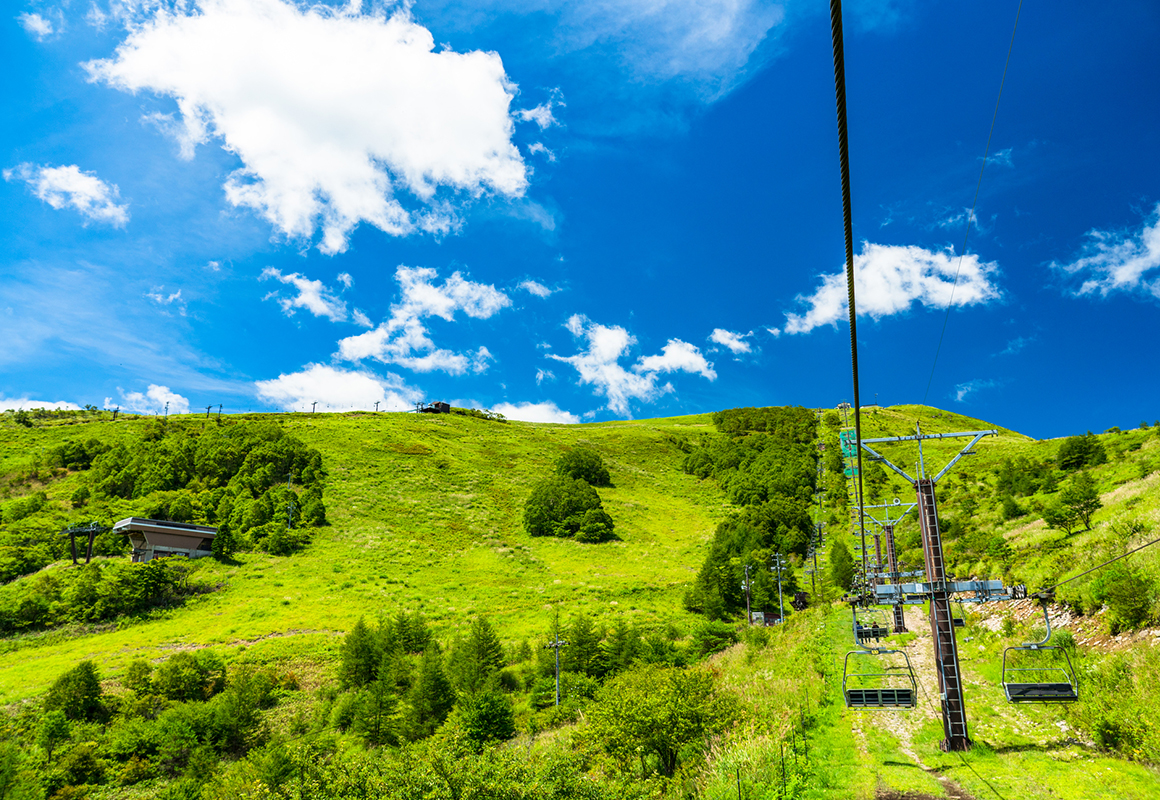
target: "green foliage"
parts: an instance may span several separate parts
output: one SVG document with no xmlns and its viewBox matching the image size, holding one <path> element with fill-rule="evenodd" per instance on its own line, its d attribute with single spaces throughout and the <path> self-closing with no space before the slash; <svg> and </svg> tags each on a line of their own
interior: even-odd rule
<svg viewBox="0 0 1160 800">
<path fill-rule="evenodd" d="M 467 639 L 458 641 L 451 654 L 451 678 L 460 692 L 475 693 L 493 685 L 499 672 L 504 667 L 504 654 L 502 645 L 494 629 L 486 617 L 480 616 L 473 620 Z"/>
<path fill-rule="evenodd" d="M 196 652 L 181 652 L 174 655 L 157 668 L 151 682 L 153 690 L 159 695 L 168 699 L 178 701 L 207 700 L 222 690 L 225 684 L 225 667 L 220 657 L 211 650 L 201 650 Z"/>
<path fill-rule="evenodd" d="M 705 620 L 694 629 L 693 636 L 693 646 L 696 653 L 703 657 L 720 651 L 738 642 L 738 633 L 736 627 L 721 621 Z"/>
<path fill-rule="evenodd" d="M 95 623 L 175 605 L 208 588 L 187 579 L 192 563 L 167 559 L 138 563 L 102 561 L 25 577 L 0 587 L 0 634 L 54 627 L 73 622 Z"/>
<path fill-rule="evenodd" d="M 829 551 L 830 571 L 831 579 L 835 585 L 844 591 L 848 590 L 852 583 L 855 571 L 853 558 L 847 545 L 841 536 L 835 536 L 830 539 Z"/>
<path fill-rule="evenodd" d="M 1077 474 L 1060 489 L 1060 502 L 1072 512 L 1078 521 L 1084 525 L 1085 529 L 1090 529 L 1093 515 L 1102 505 L 1097 487 L 1089 472 L 1084 471 Z"/>
<path fill-rule="evenodd" d="M 1106 450 L 1098 438 L 1089 430 L 1084 436 L 1076 436 L 1068 437 L 1060 446 L 1056 456 L 1056 462 L 1060 469 L 1070 472 L 1087 467 L 1103 464 L 1107 462 Z"/>
<path fill-rule="evenodd" d="M 1057 498 L 1053 499 L 1043 510 L 1043 519 L 1049 527 L 1070 534 L 1082 526 L 1090 531 L 1093 514 L 1102 506 L 1098 490 L 1089 472 L 1084 471 L 1076 474 L 1062 487 Z"/>
<path fill-rule="evenodd" d="M 561 456 L 556 463 L 556 472 L 560 475 L 584 481 L 595 487 L 602 487 L 611 486 L 610 474 L 604 463 L 601 455 L 595 451 L 585 447 L 576 447 Z"/>
<path fill-rule="evenodd" d="M 102 715 L 104 711 L 101 700 L 102 695 L 99 673 L 91 660 L 85 660 L 72 669 L 59 676 L 50 688 L 45 700 L 45 708 L 47 712 L 60 711 L 70 720 L 86 721 L 95 719 Z"/>
<path fill-rule="evenodd" d="M 353 628 L 349 631 L 343 641 L 339 671 L 339 679 L 342 686 L 360 688 L 375 680 L 381 657 L 380 645 L 361 616 Z"/>
<path fill-rule="evenodd" d="M 613 537 L 613 524 L 611 518 L 605 513 L 600 499 L 595 489 L 585 481 L 560 475 L 543 480 L 535 486 L 525 506 L 524 525 L 530 535 L 539 536 L 575 537 L 580 540 L 590 542 L 607 540 Z"/>
<path fill-rule="evenodd" d="M 1143 627 L 1151 621 L 1156 589 L 1153 579 L 1145 573 L 1119 562 L 1106 569 L 1094 581 L 1091 589 L 1093 600 L 1097 603 L 1106 603 L 1109 611 L 1109 628 L 1113 635 L 1125 630 L 1135 630 Z"/>
<path fill-rule="evenodd" d="M 495 690 L 483 690 L 466 695 L 462 703 L 461 710 L 461 721 L 464 733 L 467 739 L 478 746 L 492 742 L 510 739 L 515 733 L 514 715 L 510 701 L 503 693 Z"/>
<path fill-rule="evenodd" d="M 777 435 L 779 439 L 805 444 L 811 442 L 816 436 L 816 417 L 812 410 L 800 407 L 787 407 L 738 408 L 714 412 L 711 419 L 719 432 L 729 435 L 739 435 L 751 432 L 763 432 Z"/>
<path fill-rule="evenodd" d="M 674 776 L 682 757 L 703 752 L 712 737 L 720 733 L 737 718 L 738 711 L 735 699 L 719 690 L 712 673 L 701 669 L 681 669 L 644 665 L 614 678 L 597 693 L 597 702 L 589 708 L 590 738 L 593 744 L 616 759 L 626 772 L 638 764 L 646 771 L 655 771 L 667 777 Z"/>
<path fill-rule="evenodd" d="M 1038 491 L 1053 491 L 1055 487 L 1054 478 L 1050 465 L 1022 454 L 1013 458 L 1005 458 L 993 471 L 996 478 L 996 489 L 999 494 L 1012 497 L 1029 496 Z"/>
<path fill-rule="evenodd" d="M 430 735 L 445 721 L 455 702 L 455 692 L 443 668 L 441 655 L 435 646 L 431 646 L 423 654 L 420 664 L 417 678 L 410 696 L 410 712 L 408 722 L 408 734 L 410 739 L 419 739 Z"/>
</svg>

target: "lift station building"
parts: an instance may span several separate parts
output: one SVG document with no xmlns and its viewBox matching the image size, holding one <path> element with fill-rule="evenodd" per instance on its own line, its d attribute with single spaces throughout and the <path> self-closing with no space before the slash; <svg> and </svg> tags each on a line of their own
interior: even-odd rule
<svg viewBox="0 0 1160 800">
<path fill-rule="evenodd" d="M 136 563 L 149 561 L 153 559 L 175 556 L 196 558 L 212 555 L 212 542 L 217 532 L 217 527 L 197 525 L 188 523 L 130 517 L 116 522 L 113 527 L 113 532 L 128 536 L 132 549 L 132 561 Z"/>
</svg>

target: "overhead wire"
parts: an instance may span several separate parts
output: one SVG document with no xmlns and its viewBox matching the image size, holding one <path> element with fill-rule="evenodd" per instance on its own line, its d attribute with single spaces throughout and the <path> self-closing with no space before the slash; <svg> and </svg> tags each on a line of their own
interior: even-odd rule
<svg viewBox="0 0 1160 800">
<path fill-rule="evenodd" d="M 831 0 L 831 23 L 837 119 L 839 146 L 845 246 L 846 272 L 851 352 L 857 467 L 856 485 L 861 543 L 862 568 L 861 573 L 865 583 L 867 575 L 867 559 L 865 523 L 861 508 L 863 498 L 861 436 L 860 395 L 856 325 L 855 284 L 848 137 L 841 0 Z"/>
<path fill-rule="evenodd" d="M 927 401 L 944 340 L 963 261 L 966 254 L 971 225 L 975 220 L 975 214 L 982 181 L 989 153 L 1012 51 L 1021 12 L 1022 0 L 1019 0 L 1015 21 L 1012 32 L 990 127 L 971 208 L 966 220 L 963 245 L 960 253 L 952 286 L 928 382 L 921 405 L 925 406 Z"/>
</svg>

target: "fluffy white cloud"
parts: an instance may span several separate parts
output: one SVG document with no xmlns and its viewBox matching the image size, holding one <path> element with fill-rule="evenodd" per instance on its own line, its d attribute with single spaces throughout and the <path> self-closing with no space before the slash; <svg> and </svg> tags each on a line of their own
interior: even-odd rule
<svg viewBox="0 0 1160 800">
<path fill-rule="evenodd" d="M 1148 218 L 1135 230 L 1107 231 L 1089 230 L 1082 255 L 1070 263 L 1062 264 L 1053 261 L 1052 266 L 1068 274 L 1082 279 L 1082 283 L 1076 291 L 1078 295 L 1099 293 L 1104 296 L 1116 291 L 1143 292 L 1160 299 L 1160 204 L 1157 204 Z"/>
<path fill-rule="evenodd" d="M 462 374 L 470 369 L 476 372 L 485 371 L 492 356 L 484 346 L 471 354 L 462 354 L 436 348 L 422 319 L 435 316 L 450 322 L 458 311 L 477 319 L 489 318 L 512 303 L 507 296 L 493 286 L 469 281 L 457 272 L 441 284 L 433 283 L 437 275 L 435 269 L 400 266 L 395 273 L 401 289 L 401 301 L 392 306 L 390 319 L 372 330 L 340 341 L 338 356 L 348 362 L 370 358 L 423 372 L 442 370 L 452 374 Z"/>
<path fill-rule="evenodd" d="M 604 395 L 608 400 L 608 408 L 616 413 L 629 414 L 631 400 L 651 401 L 673 389 L 671 384 L 658 385 L 659 373 L 678 372 L 697 373 L 712 381 L 717 375 L 695 346 L 676 339 L 669 340 L 661 354 L 640 358 L 629 371 L 618 362 L 637 341 L 621 326 L 606 326 L 591 322 L 583 315 L 573 315 L 565 325 L 573 335 L 584 340 L 587 346 L 585 351 L 573 356 L 548 355 L 552 359 L 573 365 L 579 374 L 580 383 L 593 385 L 597 394 Z"/>
<path fill-rule="evenodd" d="M 261 274 L 259 280 L 273 279 L 285 284 L 293 286 L 298 292 L 295 297 L 288 298 L 280 297 L 274 292 L 266 297 L 275 297 L 286 316 L 292 316 L 296 308 L 304 308 L 317 317 L 325 317 L 334 322 L 346 321 L 347 315 L 346 304 L 332 291 L 319 280 L 310 280 L 296 272 L 284 276 L 277 268 L 266 267 Z M 350 286 L 348 282 L 342 280 L 344 273 L 338 277 L 345 285 Z"/>
<path fill-rule="evenodd" d="M 23 13 L 17 18 L 21 25 L 27 32 L 36 37 L 38 41 L 42 41 L 54 33 L 54 29 L 52 23 L 37 13 Z"/>
<path fill-rule="evenodd" d="M 992 262 L 981 262 L 977 255 L 969 254 L 960 261 L 951 250 L 933 251 L 914 246 L 877 245 L 864 241 L 861 253 L 855 256 L 855 288 L 858 313 L 877 319 L 906 311 L 916 302 L 938 308 L 979 304 L 1000 298 L 1000 292 L 991 280 L 998 267 Z M 848 316 L 846 278 L 843 272 L 822 277 L 822 284 L 810 297 L 799 296 L 798 301 L 810 305 L 804 314 L 787 313 L 783 332 L 792 334 L 808 332 L 822 325 L 834 325 Z M 956 268 L 959 272 L 957 286 L 955 280 Z"/>
<path fill-rule="evenodd" d="M 115 201 L 119 194 L 118 186 L 103 182 L 92 172 L 82 172 L 77 165 L 53 167 L 21 164 L 17 168 L 3 170 L 4 180 L 22 179 L 30 186 L 37 197 L 57 210 L 72 207 L 87 219 L 120 227 L 129 222 L 128 205 L 118 205 Z"/>
<path fill-rule="evenodd" d="M 362 13 L 356 1 L 340 9 L 322 5 L 300 6 L 286 0 L 203 0 L 157 11 L 135 27 L 112 58 L 85 63 L 90 78 L 130 92 L 146 90 L 174 98 L 180 112 L 180 136 L 184 156 L 192 157 L 194 147 L 215 137 L 244 163 L 224 184 L 227 201 L 256 210 L 288 237 L 311 237 L 320 226 L 324 253 L 344 251 L 350 231 L 363 220 L 394 236 L 421 230 L 445 234 L 457 225 L 456 205 L 491 191 L 514 198 L 523 194 L 528 181 L 525 166 L 511 139 L 514 124 L 508 109 L 515 92 L 496 53 L 437 51 L 430 31 L 412 21 L 406 8 L 386 17 L 377 12 Z"/>
<path fill-rule="evenodd" d="M 254 382 L 259 398 L 272 405 L 291 411 L 309 411 L 316 402 L 322 410 L 374 410 L 377 402 L 379 411 L 404 411 L 412 409 L 415 402 L 422 400 L 422 392 L 405 384 L 399 376 L 389 375 L 384 379 L 365 371 L 344 370 L 325 365 L 309 364 L 299 372 L 281 375 L 275 379 Z"/>
<path fill-rule="evenodd" d="M 744 340 L 752 335 L 752 331 L 746 334 L 742 334 L 718 328 L 713 330 L 709 337 L 710 341 L 725 347 L 735 354 L 748 353 L 752 351 L 752 346 Z"/>
<path fill-rule="evenodd" d="M 530 155 L 543 154 L 549 162 L 556 162 L 556 156 L 554 152 L 546 147 L 542 142 L 534 142 L 528 146 L 528 151 Z"/>
<path fill-rule="evenodd" d="M 0 397 L 0 411 L 43 409 L 48 410 L 80 410 L 80 406 L 67 401 L 46 401 L 23 398 L 17 399 Z"/>
<path fill-rule="evenodd" d="M 516 404 L 503 403 L 493 406 L 491 410 L 499 413 L 510 419 L 531 422 L 573 424 L 580 423 L 580 417 L 560 408 L 550 401 L 540 403 L 525 402 Z"/>
<path fill-rule="evenodd" d="M 182 296 L 182 289 L 166 294 L 164 286 L 156 286 L 144 296 L 162 306 L 171 306 L 175 308 L 181 316 L 185 316 L 186 312 L 186 303 Z"/>
<path fill-rule="evenodd" d="M 106 409 L 119 407 L 131 413 L 146 414 L 184 414 L 189 413 L 190 408 L 188 399 L 172 391 L 166 386 L 151 384 L 144 393 L 136 392 L 122 393 L 122 401 L 115 406 L 110 398 L 106 398 L 104 404 Z"/>
<path fill-rule="evenodd" d="M 526 280 L 518 284 L 520 288 L 540 298 L 546 298 L 552 294 L 553 290 L 542 284 L 532 280 Z"/>
</svg>

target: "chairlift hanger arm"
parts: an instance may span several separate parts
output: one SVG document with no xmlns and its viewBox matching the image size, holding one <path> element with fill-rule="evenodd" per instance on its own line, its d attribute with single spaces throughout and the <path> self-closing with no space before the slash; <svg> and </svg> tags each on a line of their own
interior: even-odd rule
<svg viewBox="0 0 1160 800">
<path fill-rule="evenodd" d="M 969 444 L 963 447 L 959 452 L 932 480 L 933 483 L 937 483 L 963 456 L 972 452 L 972 448 L 985 436 L 990 435 L 997 435 L 997 431 L 983 431 L 979 432 L 975 432 L 976 434 Z"/>
<path fill-rule="evenodd" d="M 892 440 L 862 440 L 861 445 L 863 449 L 870 453 L 874 461 L 880 461 L 893 471 L 903 477 L 909 483 L 913 484 L 916 480 L 902 469 L 868 446 L 867 441 L 873 442 L 880 441 L 894 441 Z"/>
<path fill-rule="evenodd" d="M 985 431 L 971 431 L 965 432 L 943 433 L 924 434 L 904 436 L 865 439 L 861 440 L 862 445 L 880 443 L 892 443 L 933 439 L 942 439 L 969 436 L 973 436 L 998 435 L 998 430 L 987 430 Z"/>
</svg>

